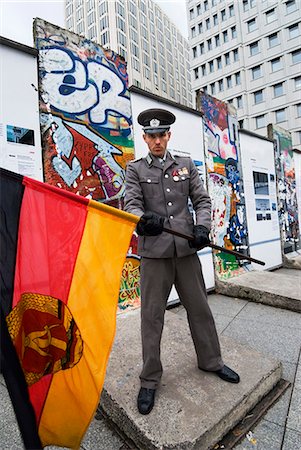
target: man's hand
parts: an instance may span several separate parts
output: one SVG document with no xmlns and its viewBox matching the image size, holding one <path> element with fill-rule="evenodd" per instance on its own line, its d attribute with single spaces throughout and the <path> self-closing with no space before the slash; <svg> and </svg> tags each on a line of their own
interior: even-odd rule
<svg viewBox="0 0 301 450">
<path fill-rule="evenodd" d="M 155 236 L 161 234 L 163 230 L 164 218 L 157 214 L 149 211 L 144 214 L 143 214 L 138 223 L 136 228 L 138 235 L 143 236 L 143 235 L 148 236 Z"/>
<path fill-rule="evenodd" d="M 189 241 L 189 245 L 190 247 L 200 249 L 207 246 L 210 242 L 209 237 L 209 231 L 205 226 L 201 225 L 194 225 L 193 232 L 194 241 Z"/>
</svg>

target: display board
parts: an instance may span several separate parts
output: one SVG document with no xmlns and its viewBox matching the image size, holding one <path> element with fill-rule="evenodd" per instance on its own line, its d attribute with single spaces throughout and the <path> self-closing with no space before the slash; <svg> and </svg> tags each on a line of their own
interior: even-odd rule
<svg viewBox="0 0 301 450">
<path fill-rule="evenodd" d="M 239 132 L 242 165 L 244 182 L 244 189 L 249 237 L 250 256 L 265 262 L 265 267 L 255 263 L 253 265 L 256 270 L 265 270 L 281 266 L 282 265 L 281 242 L 279 220 L 277 208 L 277 198 L 274 147 L 273 142 L 253 133 L 241 130 Z"/>
<path fill-rule="evenodd" d="M 25 46 L 19 45 L 19 50 L 17 44 L 13 47 L 12 42 L 1 38 L 0 49 L 0 79 L 1 93 L 0 124 L 0 163 L 1 167 L 22 175 L 28 176 L 43 182 L 42 160 L 38 102 L 37 59 L 32 49 Z"/>
<path fill-rule="evenodd" d="M 135 157 L 138 158 L 147 155 L 148 149 L 142 137 L 143 133 L 142 128 L 137 121 L 137 117 L 141 111 L 151 108 L 161 108 L 169 110 L 176 116 L 176 120 L 171 129 L 171 138 L 168 145 L 168 149 L 171 153 L 183 156 L 188 156 L 193 159 L 199 171 L 201 179 L 206 187 L 206 177 L 204 165 L 204 159 L 202 122 L 202 118 L 200 114 L 188 109 L 183 109 L 172 104 L 166 104 L 163 99 L 153 97 L 149 97 L 130 90 L 133 123 L 134 137 Z M 213 289 L 215 285 L 213 261 L 211 249 L 207 247 L 198 253 L 203 269 L 204 278 L 207 290 Z M 177 293 L 173 288 L 169 301 L 170 302 L 177 298 Z"/>
</svg>

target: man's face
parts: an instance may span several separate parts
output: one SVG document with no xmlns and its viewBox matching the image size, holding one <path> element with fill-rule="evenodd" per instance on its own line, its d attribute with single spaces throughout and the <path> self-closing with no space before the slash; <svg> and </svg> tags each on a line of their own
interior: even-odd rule
<svg viewBox="0 0 301 450">
<path fill-rule="evenodd" d="M 170 139 L 171 134 L 170 130 L 165 132 L 157 133 L 153 134 L 145 133 L 143 136 L 144 140 L 148 146 L 149 150 L 151 154 L 157 157 L 163 157 L 165 153 L 169 139 Z"/>
</svg>

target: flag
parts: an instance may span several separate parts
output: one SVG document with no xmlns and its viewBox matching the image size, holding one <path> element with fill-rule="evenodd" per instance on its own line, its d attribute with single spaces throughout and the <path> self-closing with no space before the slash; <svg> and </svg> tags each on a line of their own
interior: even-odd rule
<svg viewBox="0 0 301 450">
<path fill-rule="evenodd" d="M 0 209 L 1 255 L 0 261 L 1 283 L 1 306 L 6 318 L 7 326 L 22 367 L 35 415 L 39 436 L 43 446 L 54 445 L 77 449 L 96 411 L 104 380 L 107 362 L 114 337 L 120 278 L 126 254 L 138 217 L 46 184 L 0 169 L 1 204 Z"/>
</svg>

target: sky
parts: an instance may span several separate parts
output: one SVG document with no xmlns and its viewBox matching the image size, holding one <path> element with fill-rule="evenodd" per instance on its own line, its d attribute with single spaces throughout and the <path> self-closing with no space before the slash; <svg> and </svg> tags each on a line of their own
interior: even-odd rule
<svg viewBox="0 0 301 450">
<path fill-rule="evenodd" d="M 0 0 L 0 35 L 26 45 L 33 46 L 32 28 L 33 18 L 38 17 L 59 26 L 64 27 L 64 0 Z M 163 10 L 170 18 L 185 37 L 188 37 L 185 0 L 155 0 Z"/>
</svg>

